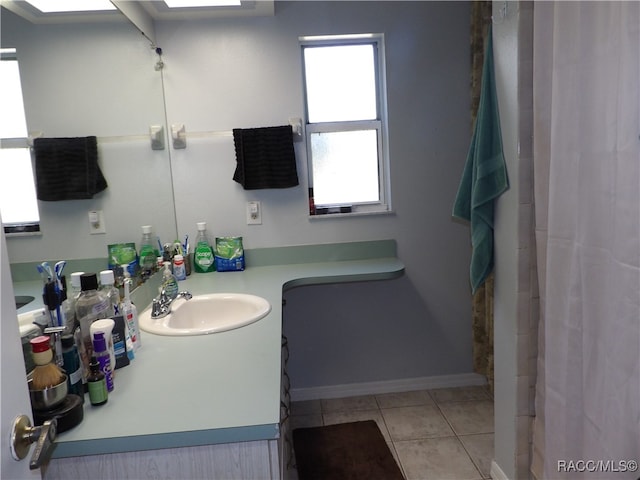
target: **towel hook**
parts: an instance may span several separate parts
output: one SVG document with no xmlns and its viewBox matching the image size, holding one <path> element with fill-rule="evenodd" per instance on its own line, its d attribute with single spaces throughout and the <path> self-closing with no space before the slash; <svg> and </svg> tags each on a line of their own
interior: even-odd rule
<svg viewBox="0 0 640 480">
<path fill-rule="evenodd" d="M 494 17 L 495 16 L 491 15 L 492 23 L 497 25 L 503 23 L 507 16 L 508 10 L 508 5 L 507 1 L 504 1 L 498 10 L 498 18 Z"/>
<path fill-rule="evenodd" d="M 162 48 L 155 45 L 151 45 L 151 48 L 154 49 L 154 50 L 158 57 L 158 60 L 153 68 L 157 71 L 161 71 L 164 67 L 164 63 L 162 57 Z"/>
</svg>

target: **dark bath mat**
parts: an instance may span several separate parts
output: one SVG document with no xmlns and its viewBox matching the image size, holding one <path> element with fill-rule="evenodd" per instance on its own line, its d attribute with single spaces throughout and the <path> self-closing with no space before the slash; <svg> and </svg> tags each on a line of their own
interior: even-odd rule
<svg viewBox="0 0 640 480">
<path fill-rule="evenodd" d="M 403 476 L 375 421 L 370 420 L 319 427 L 293 429 L 293 444 L 299 480 L 403 480 Z"/>
</svg>

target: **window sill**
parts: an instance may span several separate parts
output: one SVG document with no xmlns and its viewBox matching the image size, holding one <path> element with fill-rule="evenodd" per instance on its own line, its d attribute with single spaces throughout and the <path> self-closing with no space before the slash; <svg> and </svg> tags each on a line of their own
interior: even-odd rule
<svg viewBox="0 0 640 480">
<path fill-rule="evenodd" d="M 317 220 L 322 220 L 336 218 L 348 218 L 358 216 L 358 217 L 365 216 L 393 215 L 396 213 L 392 210 L 381 210 L 379 211 L 354 211 L 347 213 L 329 213 L 318 215 L 308 215 L 308 219 L 312 221 Z"/>
<path fill-rule="evenodd" d="M 4 228 L 5 237 L 8 238 L 18 237 L 35 236 L 41 236 L 42 234 L 41 230 L 39 225 L 12 226 L 6 225 L 2 228 Z"/>
</svg>

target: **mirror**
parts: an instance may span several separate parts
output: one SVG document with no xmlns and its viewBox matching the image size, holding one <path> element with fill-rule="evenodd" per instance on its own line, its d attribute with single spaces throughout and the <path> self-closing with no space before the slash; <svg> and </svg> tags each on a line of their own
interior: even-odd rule
<svg viewBox="0 0 640 480">
<path fill-rule="evenodd" d="M 165 119 L 161 69 L 157 69 L 158 56 L 147 39 L 122 16 L 119 20 L 87 23 L 33 24 L 2 7 L 0 46 L 16 48 L 22 82 L 27 124 L 30 133 L 39 132 L 47 138 L 97 136 L 99 164 L 109 187 L 91 199 L 39 203 L 42 236 L 6 238 L 11 263 L 40 261 L 47 259 L 65 259 L 106 258 L 108 244 L 140 241 L 142 225 L 152 225 L 155 234 L 165 241 L 173 241 L 177 235 L 175 209 L 166 131 L 163 150 L 151 150 L 150 126 L 165 126 Z M 91 234 L 88 211 L 102 211 L 105 234 Z"/>
</svg>

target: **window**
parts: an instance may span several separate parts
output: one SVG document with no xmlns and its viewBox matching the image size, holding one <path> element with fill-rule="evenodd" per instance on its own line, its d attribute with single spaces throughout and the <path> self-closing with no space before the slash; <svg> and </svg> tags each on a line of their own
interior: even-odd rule
<svg viewBox="0 0 640 480">
<path fill-rule="evenodd" d="M 39 216 L 30 149 L 27 143 L 27 130 L 16 50 L 12 49 L 0 49 L 0 103 L 2 110 L 0 117 L 0 163 L 3 173 L 0 177 L 0 210 L 5 233 L 10 234 L 23 234 L 39 232 Z"/>
<path fill-rule="evenodd" d="M 306 132 L 309 178 L 309 195 L 310 215 L 368 213 L 388 212 L 390 208 L 388 177 L 388 160 L 383 35 L 366 34 L 360 35 L 317 37 L 304 37 L 300 39 L 302 50 L 307 124 Z"/>
</svg>

